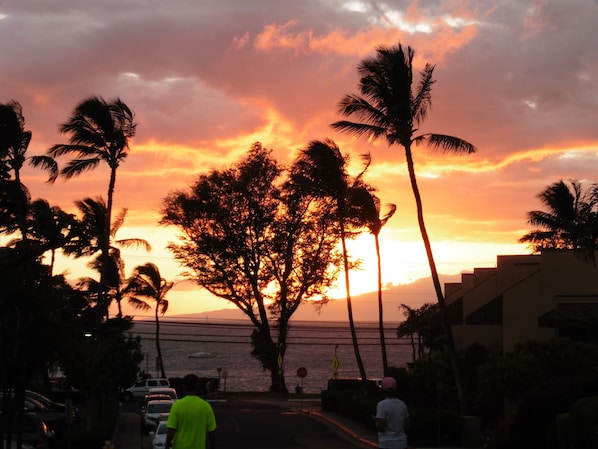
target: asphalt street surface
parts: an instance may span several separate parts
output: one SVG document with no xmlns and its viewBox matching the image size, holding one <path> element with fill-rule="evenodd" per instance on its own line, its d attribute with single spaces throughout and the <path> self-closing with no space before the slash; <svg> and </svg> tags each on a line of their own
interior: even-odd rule
<svg viewBox="0 0 598 449">
<path fill-rule="evenodd" d="M 354 442 L 343 433 L 322 421 L 292 407 L 281 407 L 280 403 L 270 401 L 229 399 L 225 401 L 212 403 L 217 420 L 216 443 L 217 449 L 272 449 L 299 448 L 322 449 L 344 449 L 357 447 Z M 131 401 L 123 404 L 123 413 L 128 416 L 127 434 L 131 434 L 127 441 L 128 449 L 152 449 L 151 438 L 141 430 L 139 410 L 141 405 L 139 401 Z"/>
</svg>

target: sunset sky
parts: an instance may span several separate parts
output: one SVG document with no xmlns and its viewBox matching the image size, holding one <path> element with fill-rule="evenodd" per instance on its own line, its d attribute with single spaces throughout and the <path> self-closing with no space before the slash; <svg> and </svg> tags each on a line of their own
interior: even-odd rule
<svg viewBox="0 0 598 449">
<path fill-rule="evenodd" d="M 331 129 L 329 124 L 340 119 L 336 106 L 343 95 L 358 93 L 356 65 L 378 47 L 400 44 L 414 48 L 417 72 L 428 62 L 435 65 L 431 112 L 421 131 L 456 135 L 476 145 L 478 153 L 467 156 L 450 156 L 415 148 L 415 161 L 429 233 L 440 272 L 447 275 L 495 265 L 497 255 L 529 252 L 517 239 L 530 230 L 525 213 L 542 207 L 536 196 L 552 182 L 576 179 L 585 184 L 597 182 L 598 133 L 598 0 L 405 1 L 269 0 L 51 0 L 0 0 L 0 104 L 15 100 L 22 104 L 27 128 L 34 133 L 28 154 L 43 154 L 51 145 L 68 141 L 57 131 L 79 102 L 90 95 L 121 99 L 135 112 L 138 126 L 127 161 L 118 169 L 114 211 L 128 207 L 127 221 L 117 237 L 144 237 L 154 246 L 151 253 L 124 251 L 128 271 L 150 259 L 159 266 L 165 278 L 178 281 L 180 269 L 164 247 L 176 238 L 176 230 L 158 226 L 160 202 L 170 191 L 187 187 L 199 173 L 227 166 L 243 157 L 253 142 L 260 141 L 282 163 L 290 163 L 298 150 L 314 139 L 332 138 L 359 169 L 359 155 L 371 151 L 373 162 L 365 180 L 376 186 L 382 203 L 396 203 L 397 211 L 382 233 L 384 282 L 391 285 L 429 276 L 402 148 L 358 141 Z M 77 178 L 45 184 L 45 174 L 27 167 L 24 180 L 34 199 L 40 197 L 73 213 L 75 200 L 107 194 L 108 172 L 104 166 Z M 170 315 L 223 308 L 227 304 L 188 284 L 178 284 L 170 296 Z M 371 237 L 365 234 L 353 247 L 353 254 L 364 259 L 364 271 L 352 277 L 355 294 L 377 288 Z M 83 269 L 69 259 L 58 268 L 77 278 Z"/>
</svg>

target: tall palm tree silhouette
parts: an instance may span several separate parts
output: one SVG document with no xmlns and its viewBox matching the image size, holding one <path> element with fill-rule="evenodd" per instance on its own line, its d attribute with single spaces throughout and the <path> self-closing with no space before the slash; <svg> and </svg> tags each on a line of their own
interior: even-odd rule
<svg viewBox="0 0 598 449">
<path fill-rule="evenodd" d="M 159 269 L 155 264 L 149 262 L 135 268 L 132 276 L 123 290 L 125 295 L 129 297 L 137 308 L 145 308 L 148 306 L 144 299 L 150 299 L 155 301 L 155 314 L 156 332 L 155 336 L 158 361 L 162 378 L 166 377 L 162 356 L 160 344 L 160 329 L 159 314 L 164 315 L 168 308 L 169 302 L 165 297 L 174 284 L 173 282 L 169 282 L 162 278 Z"/>
<path fill-rule="evenodd" d="M 412 88 L 414 51 L 408 46 L 406 53 L 400 44 L 392 47 L 377 47 L 375 56 L 363 60 L 357 67 L 360 76 L 359 89 L 362 95 L 347 95 L 340 101 L 338 109 L 341 114 L 348 117 L 354 117 L 356 121 L 342 120 L 331 124 L 333 128 L 351 135 L 368 138 L 373 141 L 381 137 L 385 138 L 389 146 L 400 145 L 404 150 L 411 185 L 417 209 L 418 222 L 429 264 L 438 303 L 441 309 L 448 338 L 448 346 L 462 412 L 465 405 L 456 352 L 451 330 L 449 317 L 425 222 L 421 196 L 417 182 L 412 148 L 415 144 L 426 143 L 432 148 L 455 153 L 473 153 L 476 149 L 472 144 L 456 137 L 432 133 L 416 134 L 427 116 L 431 103 L 431 89 L 434 82 L 433 75 L 434 66 L 427 64 L 421 73 L 421 79 L 414 91 Z"/>
<path fill-rule="evenodd" d="M 351 190 L 360 185 L 361 178 L 367 167 L 352 181 L 349 176 L 346 169 L 347 161 L 336 144 L 330 140 L 320 141 L 314 140 L 305 148 L 301 152 L 295 164 L 297 170 L 294 174 L 295 181 L 308 185 L 316 195 L 333 198 L 336 205 L 342 248 L 348 318 L 357 365 L 362 379 L 367 380 L 366 373 L 359 347 L 353 313 L 349 276 L 350 266 L 346 244 L 348 223 L 359 215 L 350 209 L 352 208 L 349 200 Z"/>
<path fill-rule="evenodd" d="M 31 166 L 42 168 L 50 173 L 48 182 L 53 182 L 56 178 L 58 171 L 57 165 L 53 158 L 48 156 L 27 156 L 27 152 L 32 136 L 32 132 L 25 129 L 25 119 L 23 115 L 21 103 L 14 101 L 4 104 L 0 104 L 0 180 L 3 184 L 2 188 L 6 203 L 10 205 L 10 209 L 16 215 L 17 223 L 23 240 L 27 240 L 27 215 L 29 204 L 29 193 L 21 179 L 21 169 L 27 160 Z"/>
<path fill-rule="evenodd" d="M 388 361 L 384 331 L 384 319 L 382 293 L 382 266 L 379 235 L 383 227 L 396 211 L 396 204 L 391 204 L 387 205 L 387 210 L 383 216 L 381 216 L 381 203 L 379 198 L 371 192 L 369 188 L 365 187 L 354 189 L 352 195 L 354 204 L 358 204 L 361 211 L 361 218 L 373 236 L 374 240 L 377 258 L 377 280 L 378 302 L 378 311 L 379 331 L 382 357 L 383 373 L 386 374 L 388 366 Z"/>
<path fill-rule="evenodd" d="M 57 144 L 48 149 L 48 154 L 54 158 L 65 155 L 70 155 L 74 156 L 60 172 L 61 176 L 70 179 L 96 167 L 102 162 L 107 164 L 110 170 L 110 174 L 107 192 L 106 215 L 100 241 L 101 258 L 103 262 L 100 277 L 100 286 L 101 304 L 105 307 L 106 297 L 106 268 L 108 264 L 110 245 L 110 235 L 113 201 L 117 170 L 120 165 L 127 157 L 129 148 L 129 140 L 135 135 L 136 127 L 134 120 L 134 114 L 128 106 L 118 98 L 109 101 L 97 96 L 91 96 L 78 104 L 68 121 L 59 126 L 61 133 L 69 135 L 69 144 Z"/>
</svg>

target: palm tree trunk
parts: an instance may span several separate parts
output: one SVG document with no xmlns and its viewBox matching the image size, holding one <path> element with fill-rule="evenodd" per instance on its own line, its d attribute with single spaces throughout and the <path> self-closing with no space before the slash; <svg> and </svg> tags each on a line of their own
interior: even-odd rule
<svg viewBox="0 0 598 449">
<path fill-rule="evenodd" d="M 464 395 L 458 360 L 447 307 L 445 301 L 433 255 L 430 242 L 425 225 L 422 202 L 421 197 L 417 183 L 412 152 L 410 144 L 405 145 L 406 160 L 412 189 L 416 203 L 418 221 L 429 264 L 432 278 L 439 306 L 442 314 L 447 340 L 448 351 L 453 373 L 457 395 L 459 402 L 461 413 L 465 415 L 465 404 Z"/>
<path fill-rule="evenodd" d="M 361 357 L 357 339 L 356 330 L 353 315 L 350 291 L 349 272 L 349 267 L 346 244 L 344 228 L 344 221 L 340 219 L 341 234 L 341 238 L 343 253 L 344 269 L 345 275 L 346 297 L 349 323 L 353 346 L 358 367 L 362 380 L 366 382 L 367 378 L 363 362 Z"/>
<path fill-rule="evenodd" d="M 18 226 L 22 236 L 23 241 L 28 241 L 27 230 L 28 230 L 27 223 L 28 198 L 22 186 L 20 176 L 20 171 L 17 169 L 15 169 L 15 183 L 16 187 L 15 191 L 18 192 L 18 198 L 15 198 L 18 216 L 17 218 L 18 222 Z"/>
<path fill-rule="evenodd" d="M 378 302 L 379 322 L 380 340 L 382 356 L 383 374 L 385 375 L 387 371 L 388 365 L 387 353 L 386 348 L 384 330 L 383 308 L 382 293 L 382 281 L 381 262 L 381 258 L 379 240 L 378 234 L 374 234 L 377 258 L 378 278 Z"/>
<path fill-rule="evenodd" d="M 159 310 L 160 303 L 161 302 L 157 301 L 155 310 L 156 332 L 155 336 L 156 342 L 156 350 L 160 372 L 162 378 L 166 378 L 166 375 L 161 351 L 160 340 L 160 325 L 158 312 Z"/>
<path fill-rule="evenodd" d="M 100 276 L 100 312 L 107 320 L 109 317 L 109 301 L 107 289 L 107 271 L 109 254 L 110 240 L 111 215 L 113 203 L 113 196 L 115 187 L 116 173 L 116 167 L 111 167 L 110 177 L 107 195 L 106 214 L 101 245 L 101 252 L 102 262 Z"/>
</svg>

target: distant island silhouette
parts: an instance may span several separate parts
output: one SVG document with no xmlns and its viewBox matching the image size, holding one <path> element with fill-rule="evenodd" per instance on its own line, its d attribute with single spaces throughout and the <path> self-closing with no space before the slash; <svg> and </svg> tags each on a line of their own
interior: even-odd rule
<svg viewBox="0 0 598 449">
<path fill-rule="evenodd" d="M 404 315 L 399 305 L 405 304 L 416 309 L 425 303 L 436 303 L 436 298 L 431 277 L 417 279 L 413 283 L 390 286 L 383 291 L 384 315 L 385 322 L 400 322 L 404 320 Z M 318 312 L 314 306 L 307 304 L 302 305 L 293 316 L 293 321 L 337 321 L 342 322 L 347 321 L 347 308 L 345 299 L 341 297 L 331 300 Z M 354 317 L 357 322 L 376 322 L 378 318 L 377 297 L 378 293 L 376 291 L 352 296 Z M 235 308 L 228 308 L 204 312 L 168 316 L 163 319 L 217 320 L 242 320 L 247 318 L 240 310 Z M 461 281 L 461 273 L 452 275 L 440 275 L 441 283 Z"/>
</svg>

